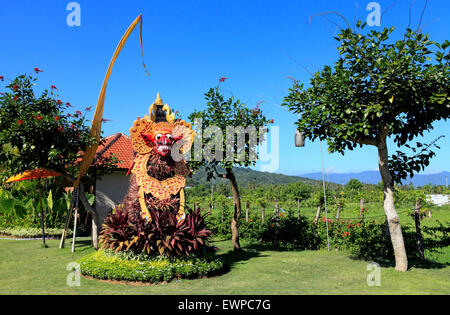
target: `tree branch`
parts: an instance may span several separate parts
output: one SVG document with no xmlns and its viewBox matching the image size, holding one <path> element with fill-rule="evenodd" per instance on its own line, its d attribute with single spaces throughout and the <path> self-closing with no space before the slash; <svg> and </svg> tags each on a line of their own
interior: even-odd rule
<svg viewBox="0 0 450 315">
<path fill-rule="evenodd" d="M 227 174 L 220 174 L 217 170 L 215 166 L 214 169 L 214 170 L 218 177 L 221 178 L 228 179 Z"/>
<path fill-rule="evenodd" d="M 331 14 L 335 14 L 342 18 L 346 23 L 349 29 L 351 29 L 351 27 L 347 20 L 345 19 L 346 18 L 337 12 L 333 11 L 331 12 L 327 12 L 314 15 L 310 16 L 309 17 L 309 24 L 311 24 L 311 19 L 314 17 L 324 15 Z"/>
<path fill-rule="evenodd" d="M 377 146 L 378 144 L 378 140 L 374 138 L 370 137 L 361 137 L 363 138 L 359 138 L 356 142 L 360 144 L 369 145 Z"/>
</svg>

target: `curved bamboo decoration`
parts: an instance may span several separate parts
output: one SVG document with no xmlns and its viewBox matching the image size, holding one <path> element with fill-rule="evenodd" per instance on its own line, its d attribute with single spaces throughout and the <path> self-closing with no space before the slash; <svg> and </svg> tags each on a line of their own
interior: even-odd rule
<svg viewBox="0 0 450 315">
<path fill-rule="evenodd" d="M 85 151 L 78 176 L 74 183 L 74 188 L 78 186 L 81 178 L 88 170 L 95 156 L 98 147 L 98 143 L 100 139 L 105 95 L 107 84 L 112 71 L 113 66 L 117 58 L 129 37 L 139 22 L 140 22 L 140 34 L 141 56 L 143 58 L 142 24 L 142 15 L 140 14 L 129 27 L 121 39 L 109 64 L 103 83 L 97 103 L 93 119 L 91 125 L 90 138 L 95 138 L 97 144 L 88 145 Z M 144 61 L 143 63 L 145 71 L 149 76 Z"/>
</svg>

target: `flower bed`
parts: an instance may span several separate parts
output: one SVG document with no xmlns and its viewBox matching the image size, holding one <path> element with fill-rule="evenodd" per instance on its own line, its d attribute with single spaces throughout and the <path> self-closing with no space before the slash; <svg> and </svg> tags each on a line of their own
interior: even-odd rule
<svg viewBox="0 0 450 315">
<path fill-rule="evenodd" d="M 107 250 L 100 250 L 86 256 L 79 260 L 81 273 L 82 275 L 105 280 L 132 281 L 157 283 L 165 281 L 170 281 L 174 279 L 191 279 L 219 275 L 224 269 L 224 265 L 221 259 L 209 257 L 200 257 L 168 258 L 164 256 L 155 256 L 137 255 L 121 252 L 117 253 Z"/>
</svg>

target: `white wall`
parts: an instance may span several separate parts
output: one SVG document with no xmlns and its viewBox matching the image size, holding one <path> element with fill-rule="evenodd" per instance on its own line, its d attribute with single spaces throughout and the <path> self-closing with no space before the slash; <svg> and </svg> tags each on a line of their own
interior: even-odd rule
<svg viewBox="0 0 450 315">
<path fill-rule="evenodd" d="M 440 206 L 445 205 L 450 203 L 450 196 L 448 195 L 441 195 L 435 194 L 433 195 L 427 195 L 428 198 L 430 202 L 436 205 Z"/>
<path fill-rule="evenodd" d="M 101 180 L 96 182 L 96 190 L 100 191 L 111 199 L 116 205 L 121 203 L 126 194 L 128 190 L 129 184 L 129 177 L 127 177 L 125 171 L 116 171 L 109 175 L 104 176 Z"/>
<path fill-rule="evenodd" d="M 98 213 L 99 224 L 98 229 L 101 230 L 101 226 L 104 220 L 115 206 L 121 203 L 128 190 L 129 184 L 129 177 L 126 176 L 126 172 L 122 171 L 123 172 L 117 171 L 103 177 L 102 180 L 96 182 L 96 196 L 95 200 L 96 204 L 95 206 Z"/>
</svg>

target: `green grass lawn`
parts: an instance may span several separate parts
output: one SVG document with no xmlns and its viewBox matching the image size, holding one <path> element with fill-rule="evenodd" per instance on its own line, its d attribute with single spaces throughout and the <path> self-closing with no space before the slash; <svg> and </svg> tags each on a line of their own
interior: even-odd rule
<svg viewBox="0 0 450 315">
<path fill-rule="evenodd" d="M 69 244 L 62 250 L 58 249 L 58 240 L 48 240 L 49 248 L 41 248 L 42 241 L 0 240 L 0 294 L 450 294 L 450 251 L 448 247 L 445 254 L 435 258 L 443 263 L 429 263 L 420 265 L 410 261 L 410 270 L 403 273 L 395 271 L 391 263 L 381 265 L 381 286 L 367 286 L 366 279 L 370 272 L 366 269 L 369 262 L 352 258 L 345 252 L 309 251 L 295 252 L 259 250 L 244 245 L 244 251 L 239 253 L 231 251 L 231 241 L 218 241 L 214 243 L 220 248 L 219 254 L 230 264 L 231 270 L 219 277 L 195 280 L 185 280 L 149 286 L 133 286 L 107 283 L 82 278 L 80 287 L 71 287 L 66 284 L 66 279 L 69 273 L 66 269 L 66 265 L 93 251 L 88 240 L 80 240 L 77 244 L 75 254 L 71 253 Z"/>
</svg>

